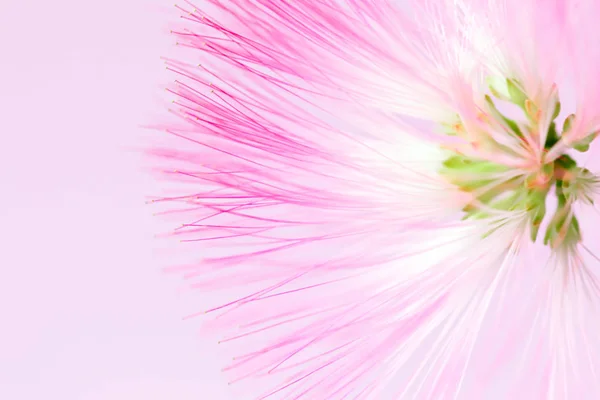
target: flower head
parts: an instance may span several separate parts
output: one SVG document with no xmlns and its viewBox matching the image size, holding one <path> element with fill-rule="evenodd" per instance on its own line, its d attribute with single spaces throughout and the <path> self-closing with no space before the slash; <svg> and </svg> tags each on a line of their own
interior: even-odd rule
<svg viewBox="0 0 600 400">
<path fill-rule="evenodd" d="M 204 259 L 186 268 L 198 288 L 234 290 L 233 298 L 208 310 L 219 314 L 214 323 L 229 348 L 241 346 L 228 370 L 233 383 L 251 382 L 256 399 L 439 399 L 520 398 L 591 399 L 600 396 L 600 381 L 597 377 L 599 291 L 595 204 L 600 186 L 593 144 L 600 131 L 600 51 L 596 47 L 600 6 L 595 0 L 294 0 L 206 0 L 202 5 L 180 4 L 184 22 L 173 31 L 188 62 L 166 60 L 177 79 L 169 90 L 176 97 L 171 111 L 180 119 L 164 127 L 177 141 L 154 152 L 170 161 L 170 173 L 184 182 L 185 194 L 162 199 L 181 205 L 189 220 L 174 233 L 198 248 Z"/>
</svg>

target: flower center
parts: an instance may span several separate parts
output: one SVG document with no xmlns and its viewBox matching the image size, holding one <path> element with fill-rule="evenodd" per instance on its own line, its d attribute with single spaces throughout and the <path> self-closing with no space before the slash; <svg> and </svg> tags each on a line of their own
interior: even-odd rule
<svg viewBox="0 0 600 400">
<path fill-rule="evenodd" d="M 560 112 L 560 104 L 555 86 L 543 104 L 537 104 L 527 97 L 516 80 L 489 79 L 488 84 L 493 97 L 486 95 L 484 104 L 472 115 L 463 115 L 451 124 L 444 125 L 447 134 L 464 138 L 467 144 L 449 149 L 449 154 L 440 171 L 441 175 L 462 191 L 469 194 L 470 201 L 463 209 L 465 214 L 464 219 L 494 219 L 501 222 L 517 214 L 524 216 L 529 226 L 531 240 L 535 242 L 546 213 L 546 199 L 550 193 L 555 193 L 559 206 L 549 220 L 544 237 L 544 244 L 556 248 L 560 246 L 572 246 L 582 240 L 579 224 L 574 212 L 574 204 L 578 201 L 591 204 L 590 188 L 599 181 L 589 170 L 578 166 L 576 162 L 567 152 L 572 149 L 581 152 L 586 152 L 597 133 L 588 134 L 580 139 L 570 132 L 576 117 L 572 114 L 565 119 L 560 133 L 557 128 L 556 120 Z M 523 121 L 512 119 L 498 109 L 496 102 L 501 102 L 526 115 Z M 547 157 L 554 152 L 553 158 Z"/>
</svg>

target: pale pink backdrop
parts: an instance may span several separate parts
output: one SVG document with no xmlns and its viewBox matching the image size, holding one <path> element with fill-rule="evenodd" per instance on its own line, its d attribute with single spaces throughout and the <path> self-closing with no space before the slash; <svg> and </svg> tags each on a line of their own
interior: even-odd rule
<svg viewBox="0 0 600 400">
<path fill-rule="evenodd" d="M 179 280 L 161 275 L 162 258 L 154 252 L 154 233 L 166 228 L 151 216 L 143 196 L 153 189 L 152 182 L 139 168 L 141 158 L 125 149 L 151 133 L 138 128 L 138 124 L 152 121 L 154 113 L 161 109 L 159 84 L 170 78 L 158 58 L 171 45 L 166 23 L 173 15 L 173 3 L 162 0 L 44 1 L 2 0 L 0 7 L 0 345 L 0 399 L 15 400 L 58 399 L 62 400 L 145 399 L 162 400 L 229 399 L 226 382 L 219 372 L 214 346 L 197 337 L 195 323 L 180 320 L 195 300 L 175 295 Z"/>
</svg>

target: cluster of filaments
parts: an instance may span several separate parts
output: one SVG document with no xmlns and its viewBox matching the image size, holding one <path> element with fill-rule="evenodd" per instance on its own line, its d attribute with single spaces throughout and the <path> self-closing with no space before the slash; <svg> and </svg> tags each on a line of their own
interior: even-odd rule
<svg viewBox="0 0 600 400">
<path fill-rule="evenodd" d="M 549 194 L 554 193 L 558 202 L 555 214 L 549 217 L 543 240 L 544 244 L 556 248 L 573 246 L 581 241 L 580 227 L 574 211 L 574 205 L 578 202 L 592 204 L 591 189 L 598 181 L 590 171 L 577 165 L 576 161 L 565 152 L 551 161 L 546 160 L 546 155 L 569 133 L 576 115 L 566 117 L 559 132 L 556 121 L 560 112 L 560 103 L 555 91 L 555 101 L 549 102 L 551 106 L 544 124 L 544 113 L 525 94 L 518 82 L 512 79 L 500 80 L 489 80 L 490 95 L 485 95 L 485 105 L 477 119 L 489 128 L 480 132 L 475 144 L 463 121 L 459 119 L 452 124 L 444 125 L 447 134 L 463 137 L 471 142 L 471 148 L 485 148 L 487 152 L 465 152 L 455 149 L 451 151 L 441 170 L 443 176 L 462 191 L 468 193 L 471 200 L 463 209 L 465 219 L 486 219 L 516 213 L 522 215 L 529 226 L 531 241 L 536 241 L 543 221 L 546 216 L 546 201 Z M 527 116 L 524 122 L 509 118 L 498 109 L 500 102 L 515 105 Z M 586 152 L 598 133 L 594 132 L 569 145 L 567 150 Z M 498 140 L 498 130 L 503 135 L 508 135 L 518 147 L 507 145 Z M 524 159 L 521 166 L 503 162 L 503 155 L 508 159 Z M 546 132 L 545 139 L 540 133 L 541 129 Z M 523 151 L 530 156 L 523 158 Z M 545 141 L 543 148 L 540 143 Z"/>
</svg>

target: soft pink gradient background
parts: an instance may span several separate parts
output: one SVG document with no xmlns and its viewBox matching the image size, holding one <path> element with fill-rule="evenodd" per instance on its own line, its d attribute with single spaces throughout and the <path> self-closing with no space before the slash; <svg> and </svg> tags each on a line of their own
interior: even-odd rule
<svg viewBox="0 0 600 400">
<path fill-rule="evenodd" d="M 160 273 L 165 260 L 152 250 L 156 243 L 153 234 L 168 228 L 153 217 L 144 197 L 157 186 L 140 169 L 141 157 L 125 149 L 153 132 L 137 128 L 140 123 L 152 122 L 164 98 L 158 85 L 170 79 L 159 58 L 171 44 L 166 23 L 174 16 L 172 3 L 162 0 L 106 0 L 92 3 L 72 0 L 33 1 L 3 0 L 0 6 L 0 137 L 0 191 L 0 399 L 14 400 L 29 399 L 91 400 L 110 399 L 229 399 L 212 346 L 196 335 L 196 322 L 182 322 L 181 318 L 191 305 L 176 294 L 177 279 Z"/>
</svg>

